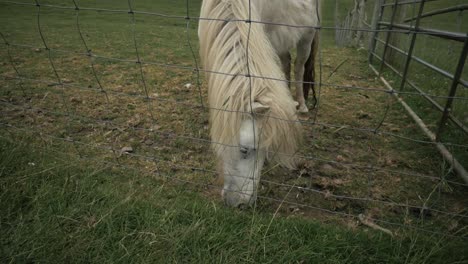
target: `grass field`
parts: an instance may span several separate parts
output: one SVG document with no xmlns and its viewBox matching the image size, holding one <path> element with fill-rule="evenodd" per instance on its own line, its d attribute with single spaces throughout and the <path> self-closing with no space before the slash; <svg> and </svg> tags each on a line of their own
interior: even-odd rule
<svg viewBox="0 0 468 264">
<path fill-rule="evenodd" d="M 335 86 L 383 87 L 368 68 L 366 53 L 361 50 L 335 47 L 329 33 L 325 32 L 322 47 L 322 79 L 328 85 L 322 86 L 319 110 L 303 117 L 306 139 L 300 154 L 306 157 L 298 170 L 289 171 L 268 163 L 264 171 L 260 194 L 267 199 L 260 199 L 255 209 L 241 211 L 224 208 L 220 200 L 216 176 L 216 165 L 208 143 L 207 111 L 200 107 L 200 99 L 206 102 L 206 88 L 201 75 L 201 99 L 193 69 L 198 52 L 195 19 L 186 25 L 185 1 L 145 1 L 134 2 L 133 9 L 182 16 L 177 18 L 137 14 L 134 25 L 126 1 L 78 1 L 79 6 L 114 10 L 113 12 L 80 9 L 78 17 L 80 32 L 77 27 L 77 10 L 42 6 L 38 15 L 38 7 L 0 3 L 0 31 L 9 43 L 0 50 L 0 147 L 1 262 L 168 262 L 377 263 L 461 263 L 467 259 L 467 239 L 453 238 L 421 231 L 414 228 L 455 236 L 467 236 L 467 217 L 441 214 L 437 210 L 466 216 L 466 189 L 439 156 L 433 146 L 399 138 L 409 137 L 415 140 L 427 140 L 395 101 L 386 94 L 367 90 L 339 89 Z M 392 237 L 342 214 L 356 215 L 363 214 L 394 233 Z M 191 17 L 198 15 L 200 1 L 190 1 L 189 12 Z M 42 5 L 51 4 L 69 7 L 73 4 L 60 1 L 41 1 Z M 433 208 L 423 211 L 393 203 Z M 373 133 L 375 127 L 399 137 Z M 136 64 L 135 39 L 142 64 Z M 344 199 L 340 196 L 371 199 L 378 201 Z M 88 57 L 81 35 L 94 57 Z M 442 177 L 442 181 L 425 178 L 419 175 Z M 24 79 L 18 80 L 11 61 Z M 332 7 L 325 5 L 325 14 L 330 14 Z M 57 86 L 57 74 L 63 84 Z M 193 54 L 186 39 L 191 41 Z M 47 45 L 46 50 L 39 29 Z M 125 153 L 123 147 L 133 149 Z M 52 71 L 51 60 L 57 72 Z"/>
</svg>

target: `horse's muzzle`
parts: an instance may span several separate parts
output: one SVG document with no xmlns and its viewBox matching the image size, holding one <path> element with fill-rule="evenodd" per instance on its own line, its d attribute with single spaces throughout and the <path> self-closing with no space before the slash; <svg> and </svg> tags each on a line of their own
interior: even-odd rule
<svg viewBox="0 0 468 264">
<path fill-rule="evenodd" d="M 253 203 L 254 199 L 253 200 L 254 195 L 250 195 L 237 192 L 233 191 L 223 190 L 222 194 L 223 196 L 224 202 L 227 206 L 241 209 L 245 209 L 250 206 Z"/>
</svg>

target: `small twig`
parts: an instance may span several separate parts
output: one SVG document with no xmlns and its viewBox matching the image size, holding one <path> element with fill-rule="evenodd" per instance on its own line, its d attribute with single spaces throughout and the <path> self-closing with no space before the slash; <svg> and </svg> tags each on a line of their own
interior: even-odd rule
<svg viewBox="0 0 468 264">
<path fill-rule="evenodd" d="M 388 229 L 382 227 L 372 222 L 368 219 L 366 218 L 364 214 L 359 214 L 358 217 L 361 223 L 365 225 L 374 229 L 379 230 L 387 234 L 388 234 L 393 237 L 394 236 L 392 232 Z"/>
<path fill-rule="evenodd" d="M 151 232 L 144 231 L 141 231 L 137 233 L 139 234 L 153 236 L 151 237 L 156 238 L 157 237 L 155 233 Z"/>
<path fill-rule="evenodd" d="M 124 240 L 128 237 L 135 235 L 135 232 L 131 232 L 133 233 L 130 233 L 126 235 L 118 242 L 119 246 L 120 246 L 124 249 L 126 253 L 120 258 L 119 257 L 118 262 L 127 256 L 131 255 L 130 254 L 128 250 L 123 243 L 123 239 Z"/>
<path fill-rule="evenodd" d="M 61 218 L 67 220 L 72 221 L 76 223 L 79 223 L 79 221 L 75 219 L 65 216 L 61 215 L 56 215 L 57 218 Z"/>
<path fill-rule="evenodd" d="M 334 68 L 334 69 L 329 75 L 327 79 L 327 82 L 338 70 L 338 69 L 342 67 L 349 59 L 348 58 L 344 60 L 339 64 L 339 65 Z"/>
<path fill-rule="evenodd" d="M 428 209 L 427 205 L 432 196 L 439 187 L 440 189 L 440 186 L 442 182 L 438 182 L 434 187 L 431 192 L 425 200 L 423 204 L 422 209 L 420 211 L 420 217 L 423 218 L 424 214 L 424 210 L 428 210 Z"/>
<path fill-rule="evenodd" d="M 335 134 L 338 133 L 340 131 L 349 127 L 348 125 L 345 125 L 340 127 L 331 133 Z"/>
<path fill-rule="evenodd" d="M 18 183 L 22 182 L 30 177 L 44 173 L 61 167 L 68 168 L 74 165 L 72 164 L 68 165 L 64 164 L 55 166 L 42 170 L 38 172 L 32 173 L 28 175 L 25 175 L 18 179 L 14 184 L 18 184 Z"/>
<path fill-rule="evenodd" d="M 279 166 L 281 165 L 278 163 L 277 164 L 273 166 L 268 170 L 264 172 L 263 172 L 261 176 L 263 176 L 267 174 Z"/>
</svg>

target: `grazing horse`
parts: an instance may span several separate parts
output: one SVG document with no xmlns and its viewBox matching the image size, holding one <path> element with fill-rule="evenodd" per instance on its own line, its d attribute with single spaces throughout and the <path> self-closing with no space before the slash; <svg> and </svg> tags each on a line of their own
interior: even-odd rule
<svg viewBox="0 0 468 264">
<path fill-rule="evenodd" d="M 250 205 L 255 201 L 262 168 L 266 159 L 288 168 L 295 168 L 295 162 L 292 157 L 296 152 L 301 139 L 301 126 L 297 121 L 296 103 L 289 92 L 287 84 L 283 81 L 285 77 L 279 59 L 266 34 L 264 25 L 256 22 L 249 23 L 248 19 L 260 21 L 260 13 L 256 4 L 249 5 L 249 0 L 204 0 L 202 5 L 199 28 L 200 54 L 204 68 L 207 73 L 208 97 L 210 112 L 210 131 L 212 146 L 221 166 L 220 172 L 225 182 L 222 193 L 225 204 L 236 207 Z"/>
<path fill-rule="evenodd" d="M 314 91 L 315 73 L 315 60 L 318 49 L 319 41 L 319 34 L 316 34 L 316 28 L 320 23 L 320 0 L 257 0 L 253 1 L 258 8 L 260 13 L 261 21 L 265 23 L 265 29 L 272 45 L 280 58 L 287 79 L 290 80 L 291 64 L 290 50 L 297 48 L 297 55 L 294 69 L 296 85 L 296 99 L 299 104 L 298 112 L 303 113 L 307 113 L 308 109 L 306 105 L 306 100 L 310 90 Z M 287 25 L 300 26 L 298 27 L 292 27 Z"/>
</svg>

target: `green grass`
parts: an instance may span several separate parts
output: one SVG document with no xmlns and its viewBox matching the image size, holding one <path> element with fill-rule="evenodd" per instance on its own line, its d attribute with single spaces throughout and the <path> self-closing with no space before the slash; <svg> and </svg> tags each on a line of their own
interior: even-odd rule
<svg viewBox="0 0 468 264">
<path fill-rule="evenodd" d="M 192 190 L 193 186 L 175 186 L 169 181 L 148 176 L 143 177 L 142 172 L 101 166 L 86 162 L 72 155 L 68 156 L 57 156 L 53 148 L 65 146 L 52 146 L 23 135 L 8 139 L 0 138 L 0 210 L 1 262 L 26 263 L 34 262 L 57 263 L 165 263 L 169 262 L 218 263 L 259 262 L 266 263 L 454 263 L 468 259 L 465 241 L 453 240 L 410 233 L 403 238 L 392 239 L 387 235 L 370 230 L 366 233 L 298 218 L 274 218 L 269 214 L 252 211 L 239 211 L 225 208 L 217 202 L 208 201 Z"/>
</svg>

